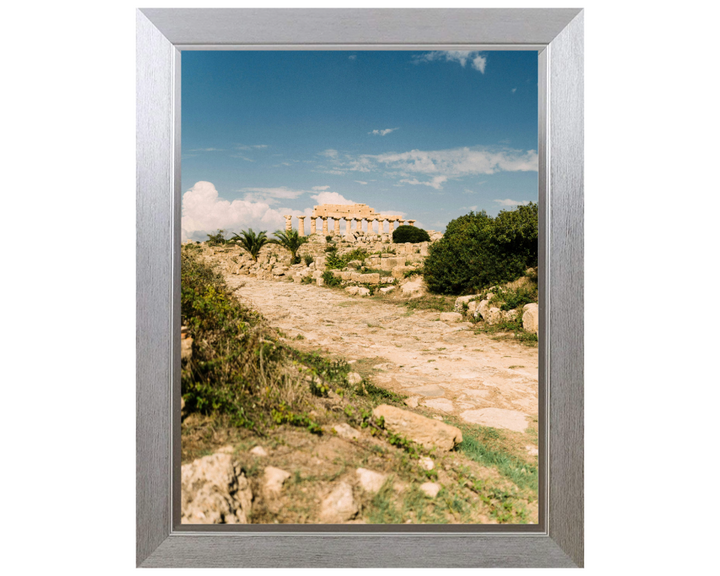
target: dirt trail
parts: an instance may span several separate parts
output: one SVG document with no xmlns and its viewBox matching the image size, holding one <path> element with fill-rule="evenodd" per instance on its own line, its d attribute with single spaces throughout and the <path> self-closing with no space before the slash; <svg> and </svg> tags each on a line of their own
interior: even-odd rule
<svg viewBox="0 0 720 576">
<path fill-rule="evenodd" d="M 316 286 L 259 280 L 248 276 L 227 275 L 226 280 L 237 296 L 262 313 L 272 325 L 278 327 L 291 339 L 300 334 L 305 338 L 293 343 L 299 347 L 324 350 L 345 357 L 361 375 L 371 375 L 378 385 L 408 396 L 412 406 L 415 401 L 439 415 L 452 414 L 469 423 L 523 431 L 538 414 L 538 350 L 509 341 L 496 341 L 483 334 L 475 334 L 469 323 L 450 324 L 439 321 L 440 312 L 420 310 L 410 312 L 403 306 L 378 300 L 352 296 L 340 291 Z"/>
</svg>

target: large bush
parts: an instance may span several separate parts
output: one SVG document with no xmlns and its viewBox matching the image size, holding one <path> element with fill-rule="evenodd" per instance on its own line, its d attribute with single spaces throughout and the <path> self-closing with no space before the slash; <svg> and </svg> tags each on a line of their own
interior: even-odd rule
<svg viewBox="0 0 720 576">
<path fill-rule="evenodd" d="M 417 243 L 430 241 L 430 238 L 427 232 L 423 229 L 407 225 L 402 225 L 393 231 L 393 243 Z"/>
<path fill-rule="evenodd" d="M 538 204 L 531 203 L 512 210 L 502 211 L 494 218 L 489 216 L 483 211 L 477 213 L 471 212 L 450 222 L 442 239 L 431 245 L 429 255 L 425 262 L 423 272 L 429 290 L 434 293 L 455 295 L 475 293 L 489 286 L 514 280 L 521 276 L 527 268 L 537 266 L 538 254 Z"/>
</svg>

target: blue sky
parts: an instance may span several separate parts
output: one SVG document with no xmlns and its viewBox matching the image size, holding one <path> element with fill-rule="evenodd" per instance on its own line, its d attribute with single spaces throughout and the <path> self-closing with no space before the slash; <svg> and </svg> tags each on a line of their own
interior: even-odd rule
<svg viewBox="0 0 720 576">
<path fill-rule="evenodd" d="M 449 221 L 474 209 L 492 213 L 537 199 L 537 53 L 532 51 L 441 52 L 393 51 L 184 51 L 182 55 L 182 150 L 183 238 L 201 239 L 218 228 L 234 231 L 249 227 L 271 231 L 284 228 L 283 214 L 307 214 L 319 203 L 364 203 L 385 214 L 400 214 L 427 229 L 443 230 Z"/>
</svg>

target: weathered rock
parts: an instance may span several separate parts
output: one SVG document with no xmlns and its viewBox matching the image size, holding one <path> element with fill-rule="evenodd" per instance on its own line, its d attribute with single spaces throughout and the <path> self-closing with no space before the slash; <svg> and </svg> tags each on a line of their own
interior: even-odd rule
<svg viewBox="0 0 720 576">
<path fill-rule="evenodd" d="M 392 268 L 391 275 L 398 280 L 402 280 L 405 276 L 405 272 L 412 270 L 412 268 L 407 266 L 402 265 Z"/>
<path fill-rule="evenodd" d="M 345 290 L 346 292 L 351 295 L 355 295 L 358 293 L 359 287 L 355 286 L 349 286 L 345 288 Z"/>
<path fill-rule="evenodd" d="M 380 292 L 386 294 L 391 292 L 396 289 L 395 288 L 394 286 L 388 286 L 380 289 Z"/>
<path fill-rule="evenodd" d="M 395 433 L 403 436 L 422 445 L 428 449 L 435 447 L 444 451 L 449 451 L 457 444 L 462 443 L 462 433 L 458 428 L 405 410 L 388 405 L 380 405 L 373 410 L 374 417 L 384 417 L 386 428 Z"/>
<path fill-rule="evenodd" d="M 321 523 L 331 524 L 342 523 L 354 517 L 358 511 L 358 506 L 354 499 L 352 486 L 346 482 L 340 482 L 332 491 L 321 503 L 319 518 Z"/>
<path fill-rule="evenodd" d="M 469 410 L 461 413 L 460 416 L 466 421 L 472 423 L 490 427 L 507 429 L 522 432 L 524 432 L 528 426 L 526 414 L 516 411 L 497 408 L 484 408 L 476 410 Z"/>
<path fill-rule="evenodd" d="M 362 262 L 358 260 L 353 260 L 349 262 L 348 262 L 347 266 L 350 268 L 357 269 L 361 267 L 362 266 Z"/>
<path fill-rule="evenodd" d="M 370 470 L 362 468 L 358 468 L 356 472 L 360 486 L 367 492 L 371 493 L 375 493 L 379 491 L 383 485 L 387 476 L 383 474 Z"/>
<path fill-rule="evenodd" d="M 418 405 L 419 398 L 417 396 L 413 396 L 405 399 L 404 402 L 407 406 L 412 408 L 416 408 Z"/>
<path fill-rule="evenodd" d="M 280 495 L 284 483 L 291 475 L 290 473 L 275 467 L 269 466 L 264 469 L 263 484 L 263 489 L 264 493 L 267 498 L 274 498 Z"/>
<path fill-rule="evenodd" d="M 256 446 L 249 451 L 249 452 L 255 456 L 264 457 L 268 456 L 268 454 L 265 449 L 261 446 Z"/>
<path fill-rule="evenodd" d="M 347 439 L 355 439 L 360 438 L 361 435 L 359 431 L 356 430 L 349 425 L 345 423 L 340 423 L 332 426 L 332 430 L 336 432 L 339 437 Z"/>
<path fill-rule="evenodd" d="M 380 284 L 380 277 L 379 273 L 371 273 L 369 274 L 361 274 L 358 281 L 361 283 L 370 284 Z"/>
<path fill-rule="evenodd" d="M 238 463 L 234 462 L 231 454 L 217 453 L 183 465 L 181 469 L 181 479 L 182 524 L 246 524 L 251 511 L 252 493 L 249 483 Z"/>
<path fill-rule="evenodd" d="M 424 493 L 431 498 L 435 498 L 439 492 L 441 488 L 442 488 L 440 484 L 432 482 L 426 482 L 420 486 L 420 490 Z"/>
<path fill-rule="evenodd" d="M 419 460 L 419 464 L 422 469 L 429 471 L 433 469 L 435 465 L 434 464 L 433 460 L 429 457 L 421 457 Z"/>
<path fill-rule="evenodd" d="M 524 331 L 531 332 L 537 334 L 539 329 L 539 313 L 538 304 L 534 303 L 524 305 L 522 318 Z"/>
<path fill-rule="evenodd" d="M 357 293 L 355 293 L 359 296 L 368 296 L 370 295 L 370 291 L 368 288 L 362 287 L 358 287 Z"/>
<path fill-rule="evenodd" d="M 410 295 L 421 294 L 423 290 L 422 280 L 417 280 L 415 281 L 406 283 L 402 287 L 402 291 L 403 295 Z"/>
<path fill-rule="evenodd" d="M 316 279 L 317 286 L 323 286 L 324 284 L 324 279 L 321 277 Z"/>
<path fill-rule="evenodd" d="M 358 384 L 362 381 L 362 377 L 359 373 L 355 372 L 350 372 L 347 376 L 347 378 L 348 382 L 352 385 Z"/>
<path fill-rule="evenodd" d="M 446 312 L 440 314 L 440 321 L 445 322 L 452 323 L 459 322 L 463 320 L 463 315 L 459 313 L 455 312 Z"/>
<path fill-rule="evenodd" d="M 454 306 L 454 312 L 463 313 L 463 304 L 469 304 L 470 301 L 477 297 L 477 295 L 469 295 L 465 296 L 461 296 L 456 299 Z"/>
</svg>

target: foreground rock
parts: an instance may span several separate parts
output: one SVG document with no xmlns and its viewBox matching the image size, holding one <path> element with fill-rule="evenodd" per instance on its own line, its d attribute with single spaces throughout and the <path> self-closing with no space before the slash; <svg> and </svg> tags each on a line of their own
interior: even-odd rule
<svg viewBox="0 0 720 576">
<path fill-rule="evenodd" d="M 373 412 L 374 416 L 384 418 L 386 428 L 392 432 L 403 436 L 420 444 L 427 449 L 437 448 L 444 451 L 452 450 L 455 445 L 462 442 L 462 433 L 458 428 L 405 410 L 388 405 L 379 405 Z"/>
<path fill-rule="evenodd" d="M 523 330 L 537 334 L 539 330 L 539 315 L 538 304 L 532 303 L 524 305 L 523 309 L 522 322 L 523 320 Z"/>
<path fill-rule="evenodd" d="M 357 514 L 359 509 L 353 495 L 352 486 L 345 482 L 341 482 L 332 491 L 321 503 L 320 516 L 320 522 L 330 524 L 343 523 L 352 518 Z"/>
<path fill-rule="evenodd" d="M 356 472 L 360 486 L 366 491 L 370 493 L 375 493 L 379 491 L 386 479 L 386 475 L 370 470 L 362 468 L 358 468 Z"/>
<path fill-rule="evenodd" d="M 217 453 L 183 465 L 181 470 L 182 524 L 243 524 L 248 523 L 251 511 L 252 493 L 249 483 L 238 463 L 233 461 L 233 457 L 226 453 Z"/>
</svg>

